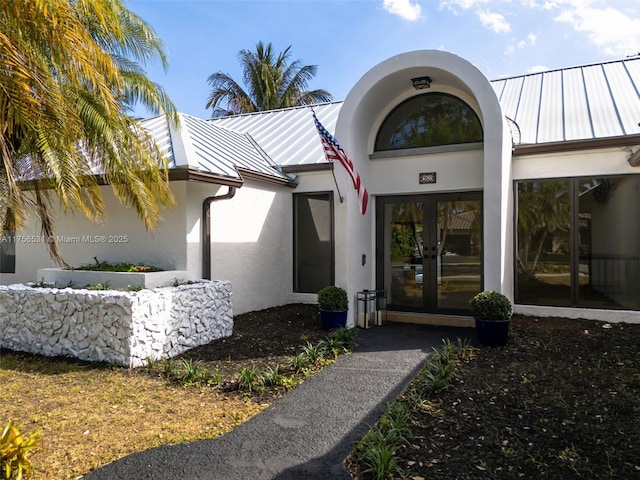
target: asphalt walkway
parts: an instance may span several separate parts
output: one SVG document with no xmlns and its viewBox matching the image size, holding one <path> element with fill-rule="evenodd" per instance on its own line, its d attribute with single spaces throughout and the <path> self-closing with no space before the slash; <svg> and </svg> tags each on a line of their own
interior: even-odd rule
<svg viewBox="0 0 640 480">
<path fill-rule="evenodd" d="M 342 463 L 354 445 L 385 411 L 387 403 L 396 398 L 424 364 L 433 347 L 440 347 L 444 338 L 472 338 L 474 330 L 390 323 L 380 327 L 357 331 L 358 346 L 352 354 L 344 356 L 294 389 L 262 412 L 229 433 L 215 439 L 160 447 L 134 454 L 104 466 L 85 476 L 84 480 L 246 480 L 287 479 L 304 480 L 327 479 L 335 480 L 351 478 Z"/>
</svg>

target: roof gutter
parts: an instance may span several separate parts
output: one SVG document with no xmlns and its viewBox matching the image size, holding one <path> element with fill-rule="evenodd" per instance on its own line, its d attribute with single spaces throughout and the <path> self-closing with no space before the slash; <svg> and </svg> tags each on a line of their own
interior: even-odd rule
<svg viewBox="0 0 640 480">
<path fill-rule="evenodd" d="M 202 278 L 204 279 L 211 280 L 211 229 L 210 208 L 212 203 L 218 201 L 225 200 L 233 198 L 236 192 L 236 187 L 229 185 L 226 194 L 207 197 L 203 202 L 202 221 Z"/>
<path fill-rule="evenodd" d="M 626 147 L 640 144 L 640 134 L 633 134 L 624 136 L 606 137 L 597 139 L 579 140 L 574 140 L 536 144 L 522 144 L 513 146 L 513 156 L 519 156 L 536 155 L 543 154 L 569 152 L 580 150 L 620 147 Z"/>
</svg>

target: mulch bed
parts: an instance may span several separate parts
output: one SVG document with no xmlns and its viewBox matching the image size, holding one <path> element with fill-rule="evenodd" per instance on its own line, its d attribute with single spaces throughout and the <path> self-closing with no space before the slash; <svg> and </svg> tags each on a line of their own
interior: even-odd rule
<svg viewBox="0 0 640 480">
<path fill-rule="evenodd" d="M 458 368 L 454 385 L 436 396 L 434 411 L 414 414 L 411 440 L 400 452 L 400 465 L 409 479 L 435 478 L 440 479 L 527 479 L 608 478 L 625 479 L 640 478 L 640 325 L 610 324 L 595 321 L 515 316 L 513 321 L 509 343 L 506 347 L 481 348 L 474 359 Z"/>
</svg>

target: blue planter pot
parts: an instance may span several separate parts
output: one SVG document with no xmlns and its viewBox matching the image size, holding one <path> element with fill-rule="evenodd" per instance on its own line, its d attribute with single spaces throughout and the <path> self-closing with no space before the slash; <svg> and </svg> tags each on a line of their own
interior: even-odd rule
<svg viewBox="0 0 640 480">
<path fill-rule="evenodd" d="M 320 316 L 323 329 L 328 330 L 332 330 L 337 328 L 346 327 L 347 315 L 348 311 L 332 311 L 320 310 Z"/>
<path fill-rule="evenodd" d="M 475 319 L 477 339 L 480 344 L 486 346 L 503 346 L 507 344 L 510 322 L 510 320 L 491 320 Z"/>
</svg>

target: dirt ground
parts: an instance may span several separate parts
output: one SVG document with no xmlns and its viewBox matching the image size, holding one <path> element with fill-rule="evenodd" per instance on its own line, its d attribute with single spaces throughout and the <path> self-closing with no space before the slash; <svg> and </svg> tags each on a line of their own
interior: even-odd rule
<svg viewBox="0 0 640 480">
<path fill-rule="evenodd" d="M 234 317 L 233 335 L 190 350 L 179 357 L 200 361 L 209 369 L 219 371 L 223 378 L 231 378 L 245 367 L 256 366 L 262 369 L 285 364 L 286 360 L 299 353 L 301 347 L 309 343 L 316 344 L 327 336 L 328 332 L 322 329 L 317 305 L 301 304 L 291 304 L 243 314 Z"/>
<path fill-rule="evenodd" d="M 597 479 L 632 479 L 640 476 L 640 325 L 608 324 L 596 321 L 522 317 L 513 318 L 510 340 L 506 347 L 480 349 L 475 358 L 457 368 L 453 386 L 433 398 L 432 409 L 414 413 L 412 420 L 412 434 L 399 453 L 399 464 L 408 479 L 563 479 L 574 478 Z"/>
<path fill-rule="evenodd" d="M 407 443 L 396 453 L 403 472 L 395 477 L 405 479 L 602 479 L 640 479 L 640 325 L 608 324 L 595 321 L 514 317 L 509 345 L 498 348 L 481 348 L 473 359 L 457 368 L 452 387 L 431 398 L 431 408 L 414 412 Z M 232 385 L 241 369 L 253 365 L 260 369 L 285 363 L 308 342 L 315 344 L 328 334 L 321 328 L 317 305 L 289 305 L 236 316 L 233 336 L 189 351 L 182 357 L 202 362 L 208 369 L 219 371 L 224 384 L 216 387 L 184 387 L 170 384 L 162 375 L 162 363 L 132 371 L 59 359 L 42 359 L 6 351 L 0 352 L 0 420 L 14 419 L 28 431 L 43 429 L 44 447 L 33 457 L 39 473 L 34 478 L 72 478 L 123 455 L 162 444 L 216 437 L 241 423 L 285 392 L 274 388 L 260 393 L 237 392 Z M 359 478 L 372 478 L 363 473 Z"/>
<path fill-rule="evenodd" d="M 542 479 L 595 478 L 640 479 L 640 374 L 640 325 L 610 324 L 596 321 L 515 316 L 512 322 L 509 342 L 506 347 L 479 349 L 474 359 L 458 368 L 453 386 L 433 399 L 436 409 L 413 415 L 411 439 L 398 454 L 404 474 L 397 477 L 418 480 L 422 478 L 453 479 Z M 209 362 L 212 368 L 220 368 L 226 364 L 236 371 L 246 365 L 257 364 L 263 367 L 280 363 L 307 342 L 315 343 L 327 335 L 320 327 L 317 306 L 290 305 L 237 316 L 233 337 L 187 352 L 189 357 Z"/>
</svg>

